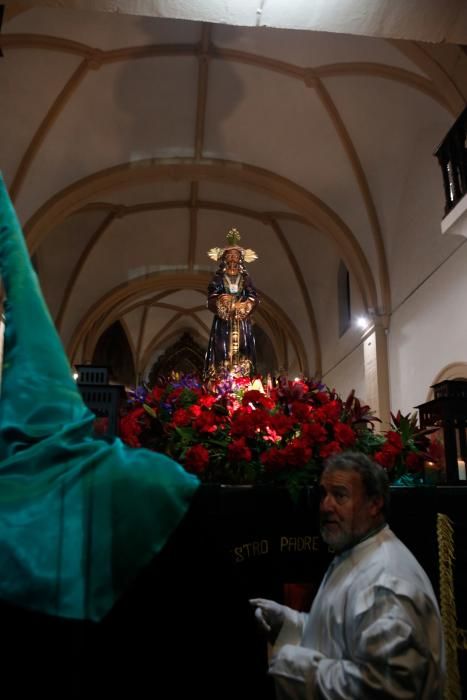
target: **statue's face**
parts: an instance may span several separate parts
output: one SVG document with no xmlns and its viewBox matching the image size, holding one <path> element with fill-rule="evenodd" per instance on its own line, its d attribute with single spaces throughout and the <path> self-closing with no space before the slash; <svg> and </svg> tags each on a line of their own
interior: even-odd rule
<svg viewBox="0 0 467 700">
<path fill-rule="evenodd" d="M 233 249 L 227 251 L 225 255 L 226 271 L 230 274 L 237 274 L 239 270 L 240 266 L 241 255 L 238 250 Z"/>
</svg>

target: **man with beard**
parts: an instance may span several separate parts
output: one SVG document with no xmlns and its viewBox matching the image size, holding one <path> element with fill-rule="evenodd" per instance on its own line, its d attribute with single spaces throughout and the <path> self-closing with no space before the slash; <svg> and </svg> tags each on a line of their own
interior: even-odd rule
<svg viewBox="0 0 467 700">
<path fill-rule="evenodd" d="M 386 522 L 389 497 L 388 479 L 385 471 L 362 454 L 349 452 L 331 457 L 326 463 L 320 482 L 320 526 L 323 539 L 335 551 L 335 557 L 326 573 L 308 615 L 264 599 L 252 599 L 257 618 L 274 645 L 269 671 L 274 678 L 278 700 L 307 700 L 311 698 L 372 700 L 376 698 L 411 698 L 419 700 L 433 700 L 443 697 L 444 651 L 438 604 L 429 579 L 412 554 L 390 529 Z"/>
</svg>

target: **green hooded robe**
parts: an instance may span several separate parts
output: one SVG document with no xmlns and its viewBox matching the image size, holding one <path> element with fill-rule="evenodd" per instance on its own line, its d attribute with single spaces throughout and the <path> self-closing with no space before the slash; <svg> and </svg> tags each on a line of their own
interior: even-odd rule
<svg viewBox="0 0 467 700">
<path fill-rule="evenodd" d="M 0 177 L 0 270 L 6 294 L 4 351 L 0 403 L 0 599 L 34 610 L 68 618 L 99 620 L 106 614 L 131 580 L 162 548 L 187 511 L 199 484 L 197 479 L 164 455 L 125 446 L 118 438 L 107 440 L 93 436 L 94 416 L 86 407 L 72 377 L 70 365 L 43 298 L 16 215 Z"/>
</svg>

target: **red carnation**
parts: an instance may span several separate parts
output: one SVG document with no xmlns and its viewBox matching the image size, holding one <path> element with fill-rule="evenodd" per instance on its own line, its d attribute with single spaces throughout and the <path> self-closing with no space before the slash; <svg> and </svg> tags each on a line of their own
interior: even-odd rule
<svg viewBox="0 0 467 700">
<path fill-rule="evenodd" d="M 250 390 L 245 392 L 242 398 L 242 405 L 247 407 L 250 403 L 255 406 L 259 406 L 267 409 L 271 409 L 275 406 L 274 401 L 267 396 L 263 393 L 257 390 Z"/>
<path fill-rule="evenodd" d="M 356 436 L 354 432 L 351 427 L 346 424 L 338 422 L 334 427 L 334 433 L 335 437 L 340 444 L 345 447 L 349 447 L 353 446 L 356 440 Z"/>
<path fill-rule="evenodd" d="M 386 436 L 388 443 L 393 447 L 399 452 L 403 450 L 403 442 L 400 434 L 394 431 L 387 431 Z"/>
<path fill-rule="evenodd" d="M 317 423 L 309 423 L 302 426 L 302 435 L 307 438 L 311 445 L 312 444 L 321 443 L 326 441 L 327 437 L 327 433 L 324 427 Z"/>
<path fill-rule="evenodd" d="M 202 410 L 200 406 L 198 404 L 194 404 L 190 406 L 186 409 L 191 417 L 196 418 L 200 415 Z"/>
<path fill-rule="evenodd" d="M 316 410 L 314 415 L 316 419 L 321 421 L 324 423 L 330 422 L 332 423 L 338 421 L 341 415 L 342 409 L 341 403 L 335 400 L 332 400 L 327 403 Z"/>
<path fill-rule="evenodd" d="M 299 421 L 304 421 L 308 419 L 312 410 L 311 406 L 309 404 L 299 401 L 294 401 L 291 408 L 293 416 Z"/>
<path fill-rule="evenodd" d="M 200 414 L 194 421 L 194 427 L 201 433 L 211 433 L 216 432 L 220 418 L 213 413 L 209 411 L 203 410 Z"/>
<path fill-rule="evenodd" d="M 159 386 L 155 386 L 152 390 L 149 396 L 156 402 L 159 402 L 163 397 L 165 390 L 165 389 Z"/>
<path fill-rule="evenodd" d="M 245 438 L 241 438 L 232 442 L 228 447 L 228 457 L 229 461 L 234 462 L 247 461 L 251 461 L 252 455 L 250 448 L 246 444 Z"/>
<path fill-rule="evenodd" d="M 283 469 L 287 466 L 287 456 L 285 450 L 281 450 L 274 447 L 262 453 L 260 458 L 261 462 L 264 466 L 266 471 L 269 472 L 279 471 Z"/>
<path fill-rule="evenodd" d="M 390 448 L 390 446 L 385 446 L 383 449 L 375 453 L 374 460 L 384 468 L 389 470 L 394 467 L 395 460 L 397 456 L 397 452 Z"/>
<path fill-rule="evenodd" d="M 204 406 L 208 408 L 212 406 L 217 401 L 217 397 L 213 395 L 203 395 L 198 399 L 198 403 L 200 406 Z"/>
<path fill-rule="evenodd" d="M 296 421 L 291 417 L 280 414 L 275 414 L 270 416 L 269 417 L 269 427 L 279 435 L 282 436 L 286 435 L 293 427 Z"/>
<path fill-rule="evenodd" d="M 325 444 L 320 447 L 320 456 L 324 459 L 326 459 L 332 455 L 341 452 L 341 447 L 338 442 L 332 441 L 326 444 Z"/>
<path fill-rule="evenodd" d="M 176 410 L 173 415 L 172 420 L 173 425 L 177 427 L 181 427 L 189 425 L 191 421 L 191 416 L 187 410 L 183 408 L 179 408 L 181 409 Z"/>
<path fill-rule="evenodd" d="M 314 392 L 314 396 L 317 401 L 322 404 L 325 404 L 329 402 L 329 397 L 327 393 L 320 391 Z"/>
<path fill-rule="evenodd" d="M 145 410 L 143 407 L 139 407 L 122 417 L 120 421 L 120 434 L 123 442 L 132 447 L 142 447 L 139 438 L 142 431 L 142 425 L 139 419 L 147 415 Z"/>
<path fill-rule="evenodd" d="M 185 456 L 185 468 L 192 473 L 199 474 L 204 472 L 209 463 L 209 451 L 202 445 L 199 444 L 189 448 Z"/>
<path fill-rule="evenodd" d="M 304 439 L 295 439 L 284 450 L 286 456 L 287 464 L 294 467 L 303 467 L 310 461 L 312 454 L 312 450 Z"/>
</svg>

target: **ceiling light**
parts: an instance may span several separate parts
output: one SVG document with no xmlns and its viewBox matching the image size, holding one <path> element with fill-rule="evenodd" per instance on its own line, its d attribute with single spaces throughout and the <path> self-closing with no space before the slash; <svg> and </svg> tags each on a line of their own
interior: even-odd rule
<svg viewBox="0 0 467 700">
<path fill-rule="evenodd" d="M 365 316 L 361 316 L 357 317 L 356 322 L 357 327 L 363 330 L 366 329 L 369 324 L 369 319 Z"/>
</svg>

